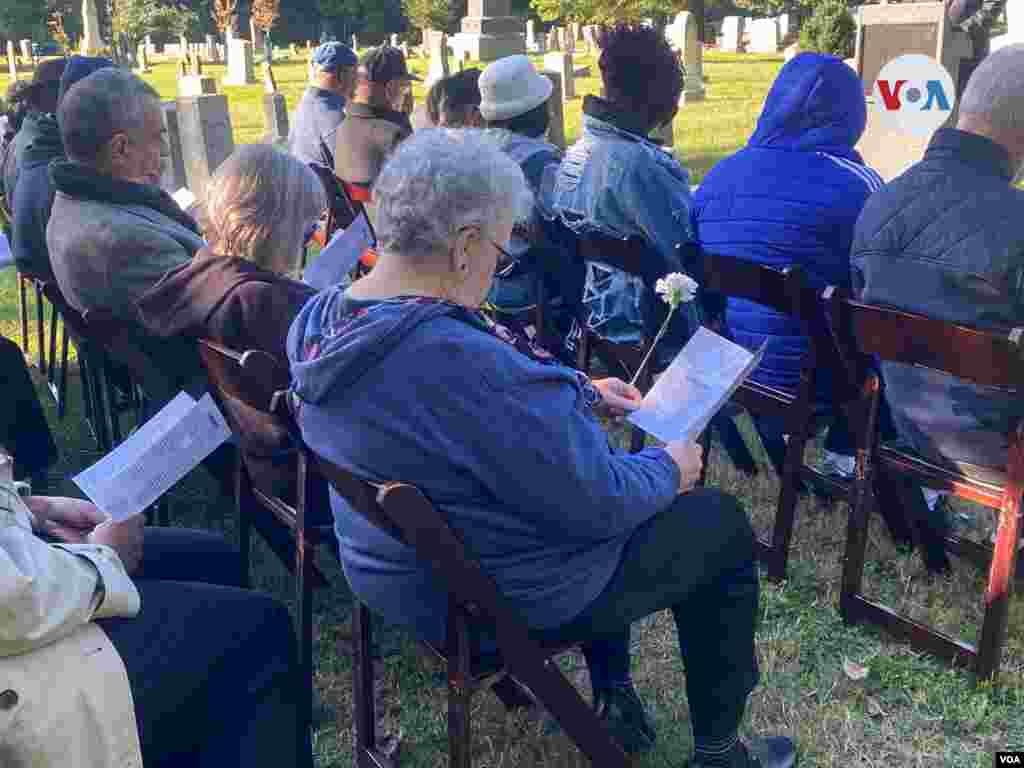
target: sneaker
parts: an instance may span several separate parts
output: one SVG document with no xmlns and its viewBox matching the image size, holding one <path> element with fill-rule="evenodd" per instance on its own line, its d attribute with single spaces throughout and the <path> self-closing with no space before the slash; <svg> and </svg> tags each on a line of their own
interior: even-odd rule
<svg viewBox="0 0 1024 768">
<path fill-rule="evenodd" d="M 656 741 L 656 732 L 649 719 L 643 704 L 632 685 L 615 687 L 595 692 L 594 707 L 595 712 L 627 754 L 635 754 L 648 751 L 653 748 Z"/>
<path fill-rule="evenodd" d="M 730 757 L 730 768 L 793 768 L 796 763 L 796 748 L 794 742 L 787 737 L 782 736 L 755 737 L 746 743 L 737 742 L 736 748 Z M 704 763 L 694 760 L 690 762 L 689 768 L 706 768 Z"/>
<path fill-rule="evenodd" d="M 846 455 L 825 451 L 823 460 L 820 465 L 819 469 L 823 474 L 833 476 L 845 480 L 853 479 L 855 465 L 855 458 L 851 455 Z"/>
</svg>

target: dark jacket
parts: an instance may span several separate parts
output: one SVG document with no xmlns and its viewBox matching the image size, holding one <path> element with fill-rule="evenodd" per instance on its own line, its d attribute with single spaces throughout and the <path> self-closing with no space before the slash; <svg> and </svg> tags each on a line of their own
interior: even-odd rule
<svg viewBox="0 0 1024 768">
<path fill-rule="evenodd" d="M 441 511 L 522 616 L 535 628 L 556 627 L 577 616 L 607 585 L 634 530 L 673 502 L 679 481 L 678 470 L 665 450 L 651 446 L 636 454 L 612 452 L 599 422 L 591 413 L 575 370 L 534 361 L 474 322 L 469 311 L 439 302 L 350 302 L 338 288 L 323 291 L 303 308 L 291 329 L 288 346 L 295 391 L 301 403 L 297 416 L 305 441 L 314 450 L 368 481 L 401 480 L 417 485 Z M 443 641 L 447 606 L 445 590 L 412 551 L 364 521 L 332 492 L 332 503 L 344 569 L 353 592 L 387 620 L 414 627 L 428 640 Z"/>
<path fill-rule="evenodd" d="M 20 129 L 12 141 L 9 152 L 5 158 L 5 164 L 3 169 L 4 179 L 4 190 L 9 206 L 13 210 L 18 179 L 20 174 L 25 150 L 41 133 L 40 122 L 53 118 L 36 111 L 31 111 L 25 119 Z"/>
<path fill-rule="evenodd" d="M 1007 0 L 945 0 L 946 13 L 950 23 L 964 31 L 970 35 L 974 48 L 974 59 L 980 61 L 988 54 L 990 46 L 990 32 L 992 27 L 1005 7 Z"/>
<path fill-rule="evenodd" d="M 366 104 L 353 102 L 348 105 L 345 117 L 337 131 L 336 136 L 334 169 L 337 176 L 346 182 L 370 187 L 377 177 L 387 157 L 400 142 L 412 134 L 412 128 L 408 116 L 390 109 L 374 107 Z"/>
<path fill-rule="evenodd" d="M 49 166 L 52 161 L 64 159 L 64 152 L 58 124 L 54 115 L 39 116 L 35 124 L 35 137 L 24 149 L 15 195 L 20 202 L 14 212 L 12 247 L 14 257 L 19 270 L 51 279 L 53 275 L 46 239 L 46 231 L 54 196 L 54 190 L 49 177 Z"/>
<path fill-rule="evenodd" d="M 136 302 L 139 323 L 150 335 L 167 338 L 206 338 L 237 351 L 263 350 L 286 365 L 285 343 L 290 325 L 302 306 L 315 292 L 306 285 L 265 270 L 242 258 L 213 256 L 205 247 L 190 261 L 170 271 Z M 238 427 L 250 475 L 256 485 L 267 492 L 293 499 L 296 475 L 294 444 L 286 431 L 277 429 L 269 419 L 238 401 L 225 402 L 229 419 Z M 328 523 L 329 515 L 324 497 L 315 511 L 311 505 L 311 524 Z"/>
<path fill-rule="evenodd" d="M 981 328 L 1004 328 L 1024 326 L 1024 191 L 1011 187 L 1013 172 L 1007 151 L 986 138 L 954 129 L 940 129 L 933 137 L 923 159 L 870 198 L 857 223 L 851 259 L 855 289 L 865 300 Z M 1024 414 L 1024 403 L 1019 396 L 976 386 L 926 369 L 886 363 L 882 365 L 887 397 L 897 430 L 916 450 L 935 461 L 964 462 L 986 466 L 1006 466 L 1006 429 Z"/>
<path fill-rule="evenodd" d="M 870 194 L 882 186 L 882 179 L 865 165 L 854 148 L 865 129 L 866 112 L 861 83 L 852 69 L 836 57 L 804 52 L 786 64 L 773 85 L 753 135 L 745 148 L 715 165 L 695 193 L 694 228 L 702 247 L 710 252 L 741 258 L 775 268 L 797 265 L 805 270 L 813 286 L 819 290 L 830 284 L 849 286 L 849 254 L 855 222 Z M 799 380 L 800 362 L 808 344 L 797 323 L 761 305 L 738 299 L 728 300 L 727 323 L 737 342 L 754 350 L 767 340 L 764 359 L 752 378 L 768 386 L 794 391 Z M 821 395 L 828 393 L 828 382 L 822 382 Z"/>
<path fill-rule="evenodd" d="M 295 111 L 289 138 L 289 151 L 295 157 L 305 163 L 318 163 L 328 168 L 335 168 L 334 153 L 336 141 L 336 132 L 345 115 L 345 100 L 333 92 L 310 85 L 306 90 Z"/>
</svg>

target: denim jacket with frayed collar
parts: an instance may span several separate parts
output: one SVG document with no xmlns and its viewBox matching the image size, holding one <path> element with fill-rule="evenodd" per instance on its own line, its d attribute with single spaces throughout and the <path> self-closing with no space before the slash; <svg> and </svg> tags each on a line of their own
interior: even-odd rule
<svg viewBox="0 0 1024 768">
<path fill-rule="evenodd" d="M 566 153 L 555 182 L 552 208 L 565 224 L 580 236 L 595 234 L 616 238 L 642 237 L 650 246 L 651 254 L 664 262 L 664 272 L 683 271 L 676 246 L 693 240 L 690 217 L 692 204 L 688 172 L 672 155 L 645 137 L 632 118 L 604 100 L 589 95 L 585 100 L 581 136 Z M 604 267 L 588 267 L 586 300 L 591 312 L 591 326 L 602 335 L 614 341 L 626 342 L 639 339 L 643 331 L 641 308 L 643 285 L 641 279 Z"/>
</svg>

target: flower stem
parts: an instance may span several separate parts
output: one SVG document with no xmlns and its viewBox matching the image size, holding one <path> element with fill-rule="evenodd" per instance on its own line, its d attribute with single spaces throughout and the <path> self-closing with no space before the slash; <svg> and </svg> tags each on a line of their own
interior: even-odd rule
<svg viewBox="0 0 1024 768">
<path fill-rule="evenodd" d="M 630 386 L 635 386 L 636 382 L 646 366 L 656 346 L 666 331 L 670 321 L 677 307 L 672 306 L 657 334 L 641 363 L 630 382 Z"/>
</svg>

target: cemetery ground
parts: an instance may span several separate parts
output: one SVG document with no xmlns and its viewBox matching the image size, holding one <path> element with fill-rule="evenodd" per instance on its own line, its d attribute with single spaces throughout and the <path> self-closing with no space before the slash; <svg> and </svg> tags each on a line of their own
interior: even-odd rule
<svg viewBox="0 0 1024 768">
<path fill-rule="evenodd" d="M 848 508 L 807 497 L 799 504 L 788 579 L 780 586 L 763 581 L 757 649 L 763 680 L 751 697 L 743 733 L 785 732 L 798 740 L 803 768 L 845 768 L 849 766 L 989 768 L 994 749 L 1024 749 L 1024 598 L 1014 600 L 998 687 L 975 684 L 969 671 L 955 670 L 892 641 L 872 627 L 845 627 L 836 609 Z M 446 702 L 443 669 L 400 630 L 377 630 L 380 733 L 397 737 L 404 765 L 429 768 L 446 764 Z M 706 63 L 710 94 L 704 103 L 685 107 L 676 123 L 676 146 L 698 182 L 709 166 L 745 143 L 781 58 L 710 55 Z M 954 557 L 951 578 L 929 578 L 919 557 L 894 549 L 880 520 L 873 518 L 868 555 L 869 592 L 889 604 L 972 642 L 980 625 L 984 576 Z M 325 551 L 317 559 L 333 587 L 315 594 L 316 687 L 333 716 L 317 730 L 315 745 L 320 767 L 341 768 L 351 764 L 350 596 L 339 568 Z M 671 614 L 665 611 L 633 627 L 633 675 L 660 733 L 655 751 L 636 762 L 646 768 L 682 767 L 690 748 L 684 681 Z M 507 716 L 498 701 L 486 693 L 473 698 L 474 765 L 498 768 L 587 765 L 565 736 L 550 732 L 535 712 Z M 778 482 L 743 417 L 744 433 L 759 459 L 760 474 L 752 480 L 734 471 L 718 449 L 711 451 L 709 483 L 740 497 L 761 532 L 773 519 Z M 213 482 L 200 469 L 170 493 L 174 524 L 213 528 L 235 536 L 230 499 L 219 498 Z M 98 458 L 87 431 L 81 426 L 78 378 L 72 375 L 70 411 L 61 423 L 39 385 L 63 454 L 52 476 L 66 478 Z M 260 86 L 229 90 L 237 142 L 254 141 L 261 135 Z M 253 584 L 293 603 L 290 577 L 256 537 Z M 0 327 L 5 335 L 18 339 L 14 271 L 0 272 Z M 304 83 L 305 62 L 275 65 L 278 82 L 293 109 Z M 572 652 L 559 660 L 571 679 L 590 695 L 582 656 Z M 174 75 L 170 65 L 157 65 L 152 78 L 165 96 L 172 97 Z M 957 507 L 976 515 L 975 536 L 986 539 L 992 522 L 991 512 L 970 506 Z M 579 98 L 566 108 L 569 141 L 579 130 Z M 578 93 L 596 92 L 596 78 L 577 81 Z M 58 492 L 79 495 L 73 485 L 65 481 Z M 576 66 L 596 65 L 583 56 Z"/>
</svg>

